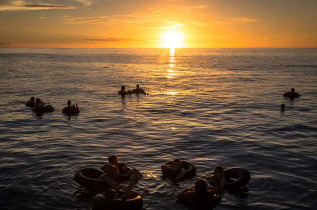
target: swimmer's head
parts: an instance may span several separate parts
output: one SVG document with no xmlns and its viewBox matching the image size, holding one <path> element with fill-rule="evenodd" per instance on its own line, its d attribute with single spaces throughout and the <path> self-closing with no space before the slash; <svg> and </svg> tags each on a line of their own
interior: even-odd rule
<svg viewBox="0 0 317 210">
<path fill-rule="evenodd" d="M 41 101 L 40 98 L 36 98 L 36 104 L 39 105 Z"/>
<path fill-rule="evenodd" d="M 180 159 L 174 159 L 172 163 L 173 166 L 176 166 L 180 168 L 182 167 L 182 163 Z"/>
<path fill-rule="evenodd" d="M 117 156 L 113 155 L 109 157 L 108 158 L 108 162 L 113 165 L 118 163 L 118 159 Z"/>
<path fill-rule="evenodd" d="M 136 88 L 139 89 L 139 84 L 138 85 L 137 83 Z"/>
<path fill-rule="evenodd" d="M 36 98 L 32 97 L 31 96 L 30 101 L 34 102 L 36 100 L 34 99 Z"/>
<path fill-rule="evenodd" d="M 125 90 L 125 86 L 121 86 L 121 91 L 124 91 Z"/>
<path fill-rule="evenodd" d="M 71 105 L 71 101 L 69 100 L 68 99 L 67 105 L 70 106 Z"/>
<path fill-rule="evenodd" d="M 292 87 L 291 92 L 294 93 L 295 91 L 294 87 L 293 89 Z"/>
<path fill-rule="evenodd" d="M 205 195 L 207 191 L 207 184 L 204 179 L 197 179 L 195 183 L 195 191 L 196 193 L 199 197 Z"/>
</svg>

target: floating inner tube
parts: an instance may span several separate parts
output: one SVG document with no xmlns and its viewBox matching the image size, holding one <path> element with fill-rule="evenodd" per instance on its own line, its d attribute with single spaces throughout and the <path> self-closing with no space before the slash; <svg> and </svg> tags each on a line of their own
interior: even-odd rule
<svg viewBox="0 0 317 210">
<path fill-rule="evenodd" d="M 217 206 L 220 202 L 221 200 L 221 196 L 219 195 L 215 195 L 211 198 L 207 199 L 199 199 L 195 198 L 183 200 L 177 200 L 177 202 L 183 205 L 191 208 L 200 209 L 212 209 Z"/>
<path fill-rule="evenodd" d="M 251 176 L 249 171 L 243 168 L 239 167 L 233 167 L 224 170 L 224 176 L 227 181 L 226 188 L 227 189 L 231 190 L 238 189 L 245 186 L 250 180 Z"/>
<path fill-rule="evenodd" d="M 54 110 L 54 108 L 50 105 L 43 105 L 39 106 L 35 106 L 32 110 L 35 112 L 41 113 L 48 112 L 53 112 Z"/>
<path fill-rule="evenodd" d="M 79 184 L 89 190 L 96 192 L 103 192 L 107 190 L 110 187 L 108 183 L 104 181 L 98 179 L 101 174 L 102 176 L 103 172 L 102 170 L 91 168 L 83 168 L 76 172 L 74 176 L 74 180 Z"/>
<path fill-rule="evenodd" d="M 62 113 L 66 114 L 67 115 L 75 115 L 79 114 L 80 110 L 80 108 L 76 106 L 77 107 L 73 106 L 69 106 L 71 107 L 64 107 L 66 108 L 62 109 Z"/>
<path fill-rule="evenodd" d="M 139 209 L 143 209 L 143 200 L 142 196 L 138 193 L 134 191 L 131 191 L 131 195 L 129 199 L 125 200 L 117 199 L 112 199 L 108 198 L 101 194 L 97 194 L 93 199 L 94 209 L 98 209 L 117 210 L 128 210 L 135 209 L 135 210 Z M 120 192 L 119 195 L 120 197 Z"/>
<path fill-rule="evenodd" d="M 30 107 L 34 107 L 35 106 L 35 102 L 33 101 L 29 101 L 25 103 L 25 106 Z"/>
<path fill-rule="evenodd" d="M 182 165 L 182 169 L 183 167 L 186 171 L 183 177 L 185 179 L 190 179 L 194 177 L 196 173 L 196 168 L 192 163 L 185 161 L 181 161 Z M 167 170 L 162 167 L 161 166 L 162 170 L 162 174 L 169 178 L 175 178 L 179 175 L 174 172 L 169 170 Z M 163 165 L 168 165 L 172 166 L 172 162 L 174 161 L 169 161 Z"/>
<path fill-rule="evenodd" d="M 300 94 L 296 93 L 298 92 L 291 93 L 293 92 L 286 92 L 282 95 L 285 97 L 294 98 L 300 97 Z"/>
</svg>

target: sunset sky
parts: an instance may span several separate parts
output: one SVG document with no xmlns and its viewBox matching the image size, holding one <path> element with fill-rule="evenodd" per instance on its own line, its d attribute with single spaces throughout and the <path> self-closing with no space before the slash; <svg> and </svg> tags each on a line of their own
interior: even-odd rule
<svg viewBox="0 0 317 210">
<path fill-rule="evenodd" d="M 0 0 L 0 47 L 52 47 L 67 48 L 71 47 L 82 48 L 144 48 L 167 47 L 213 48 L 270 47 L 317 47 L 317 0 Z"/>
</svg>

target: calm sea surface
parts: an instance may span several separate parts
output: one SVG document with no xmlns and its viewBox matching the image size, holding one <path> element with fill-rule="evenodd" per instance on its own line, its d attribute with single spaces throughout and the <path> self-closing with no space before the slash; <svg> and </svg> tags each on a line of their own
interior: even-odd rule
<svg viewBox="0 0 317 210">
<path fill-rule="evenodd" d="M 118 155 L 120 159 L 143 172 L 145 176 L 134 188 L 139 191 L 149 190 L 144 196 L 144 209 L 187 209 L 176 202 L 176 195 L 187 187 L 191 186 L 196 178 L 209 176 L 215 164 L 226 167 L 239 166 L 247 168 L 251 173 L 252 178 L 248 186 L 250 192 L 248 198 L 239 198 L 227 192 L 216 209 L 316 209 L 317 202 L 317 49 L 176 49 L 175 54 L 166 49 L 0 49 L 0 209 L 91 209 L 93 204 L 73 194 L 81 187 L 72 179 L 75 171 L 82 167 L 100 168 L 110 155 Z M 177 157 L 194 163 L 198 169 L 195 179 L 175 184 L 168 180 L 162 180 L 160 165 Z M 38 97 L 54 106 L 55 112 L 38 117 L 24 104 L 31 96 Z M 133 89 L 137 83 L 150 95 L 120 97 L 116 94 L 122 84 L 128 89 Z M 67 99 L 77 103 L 81 109 L 80 115 L 68 118 L 60 112 L 66 105 Z M 303 96 L 293 101 L 283 98 L 281 94 L 293 87 Z M 280 113 L 280 103 L 286 103 L 286 112 Z"/>
</svg>

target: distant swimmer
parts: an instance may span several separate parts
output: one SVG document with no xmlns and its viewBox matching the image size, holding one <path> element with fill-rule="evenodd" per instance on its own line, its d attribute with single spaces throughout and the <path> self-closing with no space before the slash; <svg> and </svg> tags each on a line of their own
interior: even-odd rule
<svg viewBox="0 0 317 210">
<path fill-rule="evenodd" d="M 281 112 L 284 112 L 285 110 L 285 104 L 283 102 L 281 105 Z"/>
<path fill-rule="evenodd" d="M 35 98 L 33 97 L 31 97 L 30 100 L 25 103 L 25 106 L 32 107 L 36 106 L 35 105 Z"/>
<path fill-rule="evenodd" d="M 119 93 L 118 94 L 122 95 L 123 96 L 129 94 L 131 94 L 131 91 L 127 91 L 125 90 L 125 86 L 121 86 L 121 90 L 117 92 Z"/>
<path fill-rule="evenodd" d="M 32 110 L 37 113 L 41 114 L 42 113 L 49 112 L 53 112 L 54 110 L 54 108 L 50 105 L 49 104 L 47 105 L 38 98 L 37 97 L 34 108 Z"/>
<path fill-rule="evenodd" d="M 142 88 L 141 89 L 137 83 L 136 88 L 137 89 L 133 89 L 132 92 L 133 93 L 138 94 L 142 94 L 146 95 L 146 93 Z"/>
<path fill-rule="evenodd" d="M 67 115 L 75 115 L 79 114 L 80 110 L 80 109 L 77 104 L 77 102 L 75 105 L 71 105 L 71 101 L 69 100 L 68 99 L 67 105 L 68 106 L 62 109 L 62 113 L 66 114 Z"/>
<path fill-rule="evenodd" d="M 300 97 L 300 94 L 294 91 L 296 90 L 293 88 L 289 91 L 284 93 L 283 95 L 284 97 L 295 98 Z"/>
</svg>

